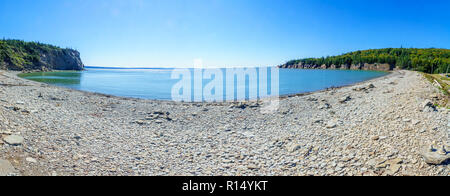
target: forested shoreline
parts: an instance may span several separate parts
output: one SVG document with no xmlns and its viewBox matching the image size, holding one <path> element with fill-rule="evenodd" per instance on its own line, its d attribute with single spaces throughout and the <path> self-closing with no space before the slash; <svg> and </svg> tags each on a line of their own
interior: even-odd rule
<svg viewBox="0 0 450 196">
<path fill-rule="evenodd" d="M 2 39 L 0 42 L 0 69 L 7 70 L 78 70 L 82 70 L 84 66 L 80 58 L 80 54 L 78 51 L 71 49 L 65 49 L 52 45 L 35 42 L 27 42 L 20 40 Z"/>
<path fill-rule="evenodd" d="M 419 71 L 427 73 L 448 73 L 450 65 L 450 49 L 441 49 L 431 48 L 427 49 L 409 48 L 386 48 L 384 49 L 375 49 L 352 52 L 341 55 L 318 58 L 307 58 L 289 61 L 285 64 L 279 67 L 293 67 L 296 65 L 309 65 L 317 67 L 327 68 L 332 67 L 337 68 L 344 67 L 350 67 L 351 65 L 374 64 L 387 64 L 394 68 Z"/>
</svg>

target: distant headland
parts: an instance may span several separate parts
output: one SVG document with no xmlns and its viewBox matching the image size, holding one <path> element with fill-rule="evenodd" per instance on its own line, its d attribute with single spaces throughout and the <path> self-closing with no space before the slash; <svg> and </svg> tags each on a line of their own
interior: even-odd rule
<svg viewBox="0 0 450 196">
<path fill-rule="evenodd" d="M 59 70 L 84 70 L 84 65 L 80 57 L 80 53 L 78 51 L 71 49 L 65 49 L 47 44 L 44 44 L 36 42 L 27 42 L 19 40 L 0 40 L 0 69 L 4 70 L 25 71 L 34 71 L 38 70 L 42 71 Z"/>
<path fill-rule="evenodd" d="M 407 48 L 387 48 L 383 49 L 379 49 L 365 50 L 347 53 L 342 55 L 318 58 L 307 58 L 289 61 L 278 67 L 283 68 L 312 69 L 342 69 L 365 70 L 371 70 L 388 71 L 398 69 L 402 69 L 419 71 L 427 73 L 448 73 L 450 65 L 450 49 L 439 49 L 431 48 L 427 49 Z"/>
</svg>

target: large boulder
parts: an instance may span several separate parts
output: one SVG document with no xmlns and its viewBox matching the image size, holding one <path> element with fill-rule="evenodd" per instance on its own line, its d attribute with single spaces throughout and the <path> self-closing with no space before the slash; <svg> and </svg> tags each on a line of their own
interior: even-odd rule
<svg viewBox="0 0 450 196">
<path fill-rule="evenodd" d="M 443 147 L 441 150 L 439 150 L 426 148 L 426 149 L 423 150 L 421 154 L 424 160 L 427 164 L 434 165 L 439 165 L 443 164 L 449 160 L 450 158 L 450 153 L 449 155 Z"/>
</svg>

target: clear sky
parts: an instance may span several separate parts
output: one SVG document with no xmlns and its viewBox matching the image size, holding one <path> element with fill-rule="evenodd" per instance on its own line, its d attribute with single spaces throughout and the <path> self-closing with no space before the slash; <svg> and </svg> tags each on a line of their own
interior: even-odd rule
<svg viewBox="0 0 450 196">
<path fill-rule="evenodd" d="M 296 58 L 335 55 L 355 50 L 390 47 L 423 47 L 450 48 L 450 0 L 436 1 L 432 0 L 422 1 L 407 0 L 403 1 L 387 0 L 313 0 L 309 1 L 297 0 L 38 0 L 0 0 L 0 37 L 43 42 L 79 50 L 86 65 L 93 66 L 115 66 L 170 67 L 193 66 L 194 59 L 202 59 L 206 66 L 260 66 L 277 65 Z"/>
</svg>

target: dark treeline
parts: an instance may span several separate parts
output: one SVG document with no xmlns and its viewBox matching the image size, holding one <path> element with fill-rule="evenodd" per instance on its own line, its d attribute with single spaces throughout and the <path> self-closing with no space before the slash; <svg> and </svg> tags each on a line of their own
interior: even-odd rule
<svg viewBox="0 0 450 196">
<path fill-rule="evenodd" d="M 403 69 L 414 70 L 429 73 L 446 73 L 449 71 L 450 61 L 450 49 L 437 49 L 433 48 L 427 49 L 405 48 L 387 48 L 385 49 L 375 49 L 352 52 L 337 56 L 317 58 L 308 58 L 290 61 L 285 64 L 288 65 L 302 64 L 313 65 L 319 65 L 317 66 L 326 65 L 328 67 L 332 65 L 353 65 L 369 63 L 370 64 L 388 64 Z"/>
</svg>

